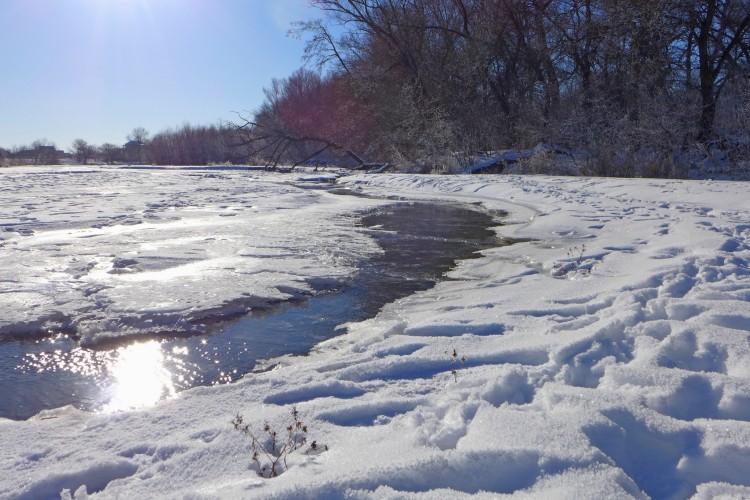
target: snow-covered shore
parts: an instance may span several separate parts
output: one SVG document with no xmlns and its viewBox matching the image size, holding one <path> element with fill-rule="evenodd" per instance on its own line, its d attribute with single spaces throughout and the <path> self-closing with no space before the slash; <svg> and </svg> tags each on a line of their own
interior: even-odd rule
<svg viewBox="0 0 750 500">
<path fill-rule="evenodd" d="M 486 251 L 482 258 L 463 262 L 438 286 L 385 307 L 375 319 L 348 325 L 347 333 L 317 347 L 308 357 L 281 359 L 277 368 L 223 386 L 192 389 L 146 410 L 92 415 L 69 408 L 45 412 L 25 422 L 0 421 L 0 498 L 42 498 L 71 493 L 77 498 L 94 493 L 103 498 L 134 497 L 218 498 L 307 497 L 450 498 L 472 493 L 494 498 L 503 493 L 535 498 L 678 497 L 750 497 L 750 206 L 747 183 L 503 176 L 358 175 L 339 180 L 346 187 L 378 196 L 459 200 L 510 213 L 501 235 L 526 242 Z M 288 470 L 275 479 L 260 478 L 251 468 L 251 443 L 229 424 L 238 412 L 258 431 L 265 421 L 283 432 L 294 406 L 309 429 L 309 439 L 329 448 L 321 453 L 294 452 L 287 457 Z"/>
</svg>

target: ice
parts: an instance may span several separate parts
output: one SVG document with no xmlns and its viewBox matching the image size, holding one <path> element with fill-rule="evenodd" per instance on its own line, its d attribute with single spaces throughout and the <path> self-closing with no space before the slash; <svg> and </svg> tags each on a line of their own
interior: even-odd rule
<svg viewBox="0 0 750 500">
<path fill-rule="evenodd" d="M 64 497 L 283 498 L 496 498 L 506 493 L 521 498 L 743 498 L 750 492 L 750 212 L 747 183 L 630 179 L 557 178 L 537 176 L 432 176 L 387 174 L 340 177 L 338 186 L 381 198 L 438 199 L 479 204 L 486 210 L 507 212 L 509 224 L 497 230 L 518 244 L 484 251 L 482 258 L 462 262 L 437 286 L 385 306 L 375 318 L 344 326 L 341 336 L 319 344 L 308 356 L 273 359 L 269 369 L 223 386 L 195 388 L 141 410 L 88 414 L 68 407 L 44 412 L 24 422 L 0 421 L 0 498 Z M 9 263 L 2 282 L 5 334 L 26 335 L 47 324 L 76 329 L 105 320 L 127 322 L 140 332 L 146 318 L 155 321 L 243 310 L 240 288 L 266 300 L 284 296 L 277 284 L 307 292 L 311 280 L 347 276 L 350 261 L 376 252 L 366 234 L 348 227 L 343 215 L 378 201 L 294 187 L 281 176 L 256 172 L 192 171 L 63 171 L 4 169 L 3 215 L 2 254 Z M 291 453 L 279 478 L 261 479 L 251 468 L 251 444 L 229 424 L 238 413 L 256 428 L 285 429 L 293 405 L 314 439 L 328 450 Z M 154 221 L 136 213 L 147 210 L 136 192 L 151 190 L 139 175 L 161 175 L 157 190 L 142 199 L 159 204 Z M 102 234 L 94 231 L 99 209 L 106 213 Z M 145 282 L 154 284 L 147 298 L 133 291 Z M 71 201 L 88 189 L 89 207 Z M 328 182 L 311 173 L 298 178 L 307 183 Z M 142 229 L 164 225 L 163 232 Z"/>
<path fill-rule="evenodd" d="M 367 236 L 352 229 L 346 214 L 374 206 L 376 202 L 301 189 L 282 176 L 250 172 L 198 173 L 191 171 L 68 168 L 64 169 L 3 169 L 3 222 L 5 233 L 0 252 L 5 269 L 0 291 L 6 299 L 0 301 L 0 335 L 20 338 L 62 331 L 76 335 L 88 346 L 118 336 L 137 336 L 169 331 L 173 333 L 201 333 L 208 322 L 241 314 L 266 304 L 311 292 L 315 280 L 343 280 L 352 274 L 356 261 L 379 250 Z"/>
</svg>

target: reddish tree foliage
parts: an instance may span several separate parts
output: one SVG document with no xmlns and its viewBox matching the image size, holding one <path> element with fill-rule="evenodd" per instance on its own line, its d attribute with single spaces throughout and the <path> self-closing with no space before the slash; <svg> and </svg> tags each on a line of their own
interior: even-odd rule
<svg viewBox="0 0 750 500">
<path fill-rule="evenodd" d="M 299 70 L 284 82 L 284 93 L 275 105 L 277 115 L 286 129 L 295 137 L 313 142 L 328 142 L 342 148 L 354 151 L 363 151 L 366 147 L 366 139 L 368 135 L 368 111 L 366 105 L 354 96 L 351 88 L 342 77 L 323 77 L 308 70 Z"/>
<path fill-rule="evenodd" d="M 275 165 L 281 162 L 288 162 L 296 165 L 311 159 L 325 152 L 335 155 L 351 157 L 359 166 L 366 162 L 357 152 L 367 152 L 372 120 L 367 104 L 354 93 L 345 76 L 338 75 L 324 76 L 306 69 L 300 69 L 286 79 L 273 81 L 271 88 L 266 90 L 267 101 L 253 119 L 245 119 L 236 129 L 246 137 L 242 144 L 249 147 L 256 159 L 262 159 L 269 165 Z"/>
</svg>

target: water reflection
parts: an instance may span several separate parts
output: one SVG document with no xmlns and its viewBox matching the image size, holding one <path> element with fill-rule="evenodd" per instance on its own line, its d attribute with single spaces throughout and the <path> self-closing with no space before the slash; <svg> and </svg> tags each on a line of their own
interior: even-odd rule
<svg viewBox="0 0 750 500">
<path fill-rule="evenodd" d="M 18 417 L 26 417 L 34 411 L 25 409 L 34 398 L 44 398 L 47 407 L 63 406 L 69 403 L 69 398 L 75 398 L 78 407 L 88 410 L 110 412 L 142 408 L 153 405 L 161 399 L 171 397 L 181 390 L 195 384 L 198 367 L 189 358 L 192 353 L 187 346 L 174 346 L 165 341 L 151 340 L 139 342 L 109 350 L 97 350 L 79 347 L 74 341 L 63 334 L 53 339 L 39 340 L 33 343 L 19 344 L 19 348 L 31 351 L 15 355 L 19 362 L 11 369 L 20 374 L 29 374 L 41 381 L 40 388 L 49 389 L 36 396 L 24 390 L 12 390 L 6 393 L 8 407 L 14 407 Z M 0 379 L 5 368 L 0 362 Z"/>
<path fill-rule="evenodd" d="M 110 412 L 141 408 L 153 405 L 162 398 L 174 396 L 177 392 L 172 381 L 172 375 L 165 365 L 167 359 L 159 342 L 153 340 L 129 345 L 118 349 L 115 361 L 108 370 L 113 381 L 111 400 L 102 408 L 106 412 Z"/>
</svg>

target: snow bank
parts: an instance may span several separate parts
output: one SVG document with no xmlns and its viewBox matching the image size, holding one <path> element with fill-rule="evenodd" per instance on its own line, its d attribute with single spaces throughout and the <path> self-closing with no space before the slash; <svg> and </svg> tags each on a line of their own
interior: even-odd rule
<svg viewBox="0 0 750 500">
<path fill-rule="evenodd" d="M 0 421 L 0 497 L 35 498 L 58 495 L 120 497 L 241 498 L 272 497 L 437 498 L 507 494 L 528 498 L 683 497 L 746 497 L 750 492 L 750 241 L 748 183 L 532 177 L 363 175 L 341 181 L 349 189 L 381 196 L 460 200 L 511 213 L 502 235 L 522 242 L 488 251 L 479 259 L 460 263 L 449 281 L 385 307 L 376 318 L 347 326 L 347 334 L 319 345 L 308 357 L 279 359 L 276 368 L 225 386 L 192 389 L 145 411 L 90 415 L 68 408 L 45 412 L 26 422 Z M 259 431 L 264 421 L 283 432 L 295 405 L 312 438 L 329 450 L 306 454 L 304 448 L 287 456 L 288 470 L 275 479 L 262 479 L 251 468 L 251 445 L 229 422 L 238 412 Z"/>
</svg>

